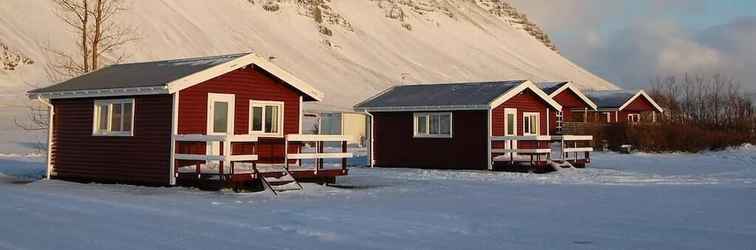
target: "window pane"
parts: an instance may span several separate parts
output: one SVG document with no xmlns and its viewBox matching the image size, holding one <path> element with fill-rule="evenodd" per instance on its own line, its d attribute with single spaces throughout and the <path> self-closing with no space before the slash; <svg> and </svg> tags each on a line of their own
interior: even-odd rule
<svg viewBox="0 0 756 250">
<path fill-rule="evenodd" d="M 431 115 L 430 120 L 430 134 L 431 134 L 435 135 L 440 134 L 440 116 L 438 115 Z"/>
<path fill-rule="evenodd" d="M 108 115 L 108 105 L 106 104 L 102 104 L 98 106 L 99 111 L 99 115 L 98 130 L 103 131 L 107 131 Z"/>
<path fill-rule="evenodd" d="M 534 134 L 539 134 L 539 128 L 538 123 L 539 125 L 539 120 L 537 115 L 533 115 L 531 118 L 531 133 Z"/>
<path fill-rule="evenodd" d="M 510 114 L 507 114 L 507 128 L 506 135 L 514 135 L 515 133 L 515 114 Z"/>
<path fill-rule="evenodd" d="M 266 109 L 268 109 L 269 107 L 270 112 L 266 114 L 266 119 L 271 121 L 270 126 L 266 127 L 266 130 L 270 131 L 267 133 L 278 133 L 279 121 L 279 107 L 277 106 L 267 106 Z"/>
<path fill-rule="evenodd" d="M 267 133 L 272 133 L 272 129 L 271 129 L 273 122 L 274 117 L 273 117 L 272 113 L 273 109 L 273 106 L 265 106 L 265 128 L 264 132 Z"/>
<path fill-rule="evenodd" d="M 118 132 L 116 131 L 121 131 L 121 127 L 122 123 L 121 119 L 122 115 L 122 105 L 120 104 L 112 104 L 112 112 L 113 112 L 111 116 L 111 131 Z"/>
<path fill-rule="evenodd" d="M 450 135 L 451 124 L 450 115 L 440 115 L 439 118 L 440 124 L 439 122 L 440 130 L 440 134 L 446 135 Z"/>
<path fill-rule="evenodd" d="M 252 110 L 252 131 L 260 131 L 264 130 L 262 129 L 263 123 L 262 124 L 263 108 L 261 107 L 253 107 Z"/>
<path fill-rule="evenodd" d="M 530 118 L 528 116 L 524 116 L 523 119 L 524 127 L 523 125 L 524 130 L 523 133 L 525 134 L 529 134 L 530 132 Z"/>
<path fill-rule="evenodd" d="M 213 124 L 213 133 L 224 133 L 228 132 L 227 125 L 228 127 L 228 103 L 224 102 L 214 102 L 214 111 L 213 115 L 214 119 Z"/>
<path fill-rule="evenodd" d="M 415 134 L 428 134 L 427 123 L 427 116 L 418 116 L 417 119 L 417 133 Z"/>
<path fill-rule="evenodd" d="M 123 131 L 129 132 L 131 130 L 133 119 L 133 113 L 132 103 L 127 103 L 123 104 Z"/>
</svg>

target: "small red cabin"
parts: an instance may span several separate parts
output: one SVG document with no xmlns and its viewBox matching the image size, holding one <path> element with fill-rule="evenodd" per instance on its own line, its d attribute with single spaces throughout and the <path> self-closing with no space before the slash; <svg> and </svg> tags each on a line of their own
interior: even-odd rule
<svg viewBox="0 0 756 250">
<path fill-rule="evenodd" d="M 552 114 L 552 117 L 550 127 L 552 130 L 551 134 L 563 134 L 563 130 L 564 124 L 570 122 L 585 122 L 587 118 L 584 114 L 587 114 L 588 112 L 597 110 L 597 105 L 570 82 L 562 81 L 564 82 L 544 82 L 538 83 L 538 86 L 553 99 L 564 108 L 560 112 Z"/>
<path fill-rule="evenodd" d="M 619 90 L 613 91 L 599 91 L 587 92 L 586 95 L 595 102 L 598 107 L 596 111 L 589 113 L 586 120 L 589 122 L 604 123 L 629 123 L 656 122 L 657 117 L 657 113 L 662 113 L 663 109 L 643 90 L 635 91 Z"/>
<path fill-rule="evenodd" d="M 49 146 L 48 177 L 64 179 L 157 185 L 175 185 L 178 179 L 196 179 L 210 176 L 217 179 L 243 182 L 264 177 L 265 172 L 257 168 L 272 166 L 286 166 L 270 172 L 289 172 L 294 178 L 333 177 L 347 173 L 345 164 L 339 169 L 324 169 L 321 158 L 335 155 L 302 152 L 303 141 L 341 140 L 302 134 L 302 102 L 319 101 L 324 95 L 304 82 L 264 59 L 250 53 L 219 56 L 113 65 L 52 86 L 30 91 L 30 97 L 49 104 L 51 112 Z M 316 159 L 316 168 L 301 168 L 301 159 Z M 352 156 L 342 152 L 338 156 L 346 158 Z"/>
<path fill-rule="evenodd" d="M 545 162 L 551 152 L 550 145 L 551 140 L 549 127 L 551 114 L 562 110 L 562 106 L 552 99 L 531 81 L 522 80 L 498 82 L 406 85 L 393 87 L 355 106 L 356 110 L 370 113 L 372 128 L 371 161 L 375 166 L 388 167 L 409 167 L 455 169 L 494 169 L 496 161 L 503 161 L 501 156 L 508 156 L 506 161 L 514 161 Z"/>
</svg>

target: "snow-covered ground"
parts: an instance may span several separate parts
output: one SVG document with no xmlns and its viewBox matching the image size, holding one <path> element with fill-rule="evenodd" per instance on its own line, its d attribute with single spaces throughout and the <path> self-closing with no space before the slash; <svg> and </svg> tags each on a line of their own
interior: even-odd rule
<svg viewBox="0 0 756 250">
<path fill-rule="evenodd" d="M 0 155 L 0 206 L 0 249 L 372 249 L 753 249 L 756 243 L 756 146 L 744 146 L 726 151 L 697 154 L 635 154 L 595 153 L 593 167 L 586 169 L 566 169 L 544 175 L 498 172 L 352 168 L 350 176 L 339 179 L 339 187 L 305 185 L 305 191 L 284 193 L 277 198 L 267 192 L 239 194 L 231 192 L 206 192 L 185 188 L 155 188 L 120 185 L 80 184 L 57 181 L 38 181 L 24 185 L 8 176 L 34 177 L 44 172 L 43 155 Z"/>
</svg>

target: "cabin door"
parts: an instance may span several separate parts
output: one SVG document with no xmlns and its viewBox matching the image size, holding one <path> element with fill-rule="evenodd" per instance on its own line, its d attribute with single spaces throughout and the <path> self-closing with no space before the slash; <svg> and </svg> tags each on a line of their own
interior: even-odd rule
<svg viewBox="0 0 756 250">
<path fill-rule="evenodd" d="M 504 123 L 505 125 L 505 136 L 516 136 L 518 127 L 517 122 L 517 109 L 511 108 L 505 108 L 505 119 Z M 512 141 L 505 141 L 505 149 L 517 149 L 517 139 Z"/>
<path fill-rule="evenodd" d="M 207 135 L 233 135 L 234 125 L 235 96 L 232 94 L 218 94 L 210 93 L 208 96 L 207 121 Z M 207 155 L 219 155 L 221 152 L 221 142 L 207 142 Z"/>
</svg>

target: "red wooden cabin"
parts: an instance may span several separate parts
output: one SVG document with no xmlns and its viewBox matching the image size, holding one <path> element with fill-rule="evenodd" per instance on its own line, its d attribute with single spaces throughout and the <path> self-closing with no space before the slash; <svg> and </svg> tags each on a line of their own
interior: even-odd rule
<svg viewBox="0 0 756 250">
<path fill-rule="evenodd" d="M 225 181 L 246 182 L 265 177 L 266 173 L 273 175 L 289 175 L 295 178 L 330 178 L 348 174 L 344 165 L 340 168 L 324 168 L 321 158 L 351 157 L 347 153 L 333 154 L 302 153 L 303 141 L 338 140 L 342 138 L 302 135 L 302 103 L 321 100 L 324 95 L 308 84 L 262 58 L 250 53 L 220 56 L 113 65 L 49 87 L 29 91 L 30 97 L 49 104 L 51 112 L 48 169 L 48 177 L 79 180 L 160 185 L 175 185 L 178 180 L 194 180 L 209 176 Z M 300 167 L 301 159 L 316 159 L 317 166 L 313 168 Z M 257 168 L 284 166 L 267 172 Z"/>
<path fill-rule="evenodd" d="M 552 117 L 550 127 L 552 130 L 551 134 L 563 134 L 563 130 L 564 124 L 570 122 L 585 122 L 587 118 L 585 115 L 590 111 L 597 111 L 597 105 L 570 82 L 563 81 L 561 82 L 544 82 L 538 83 L 538 86 L 553 99 L 564 108 L 559 112 L 552 114 Z"/>
<path fill-rule="evenodd" d="M 550 144 L 552 140 L 548 126 L 552 113 L 562 110 L 562 106 L 552 99 L 532 82 L 524 80 L 499 82 L 407 85 L 393 87 L 355 106 L 356 110 L 368 113 L 372 120 L 371 164 L 383 167 L 414 167 L 425 168 L 493 170 L 497 162 L 527 162 L 533 164 L 544 164 L 551 154 Z"/>
<path fill-rule="evenodd" d="M 587 122 L 608 123 L 629 123 L 652 122 L 656 122 L 657 114 L 663 112 L 663 109 L 643 90 L 636 91 L 620 90 L 614 91 L 597 91 L 587 92 L 586 95 L 597 104 L 598 108 L 595 112 L 589 112 Z"/>
</svg>

